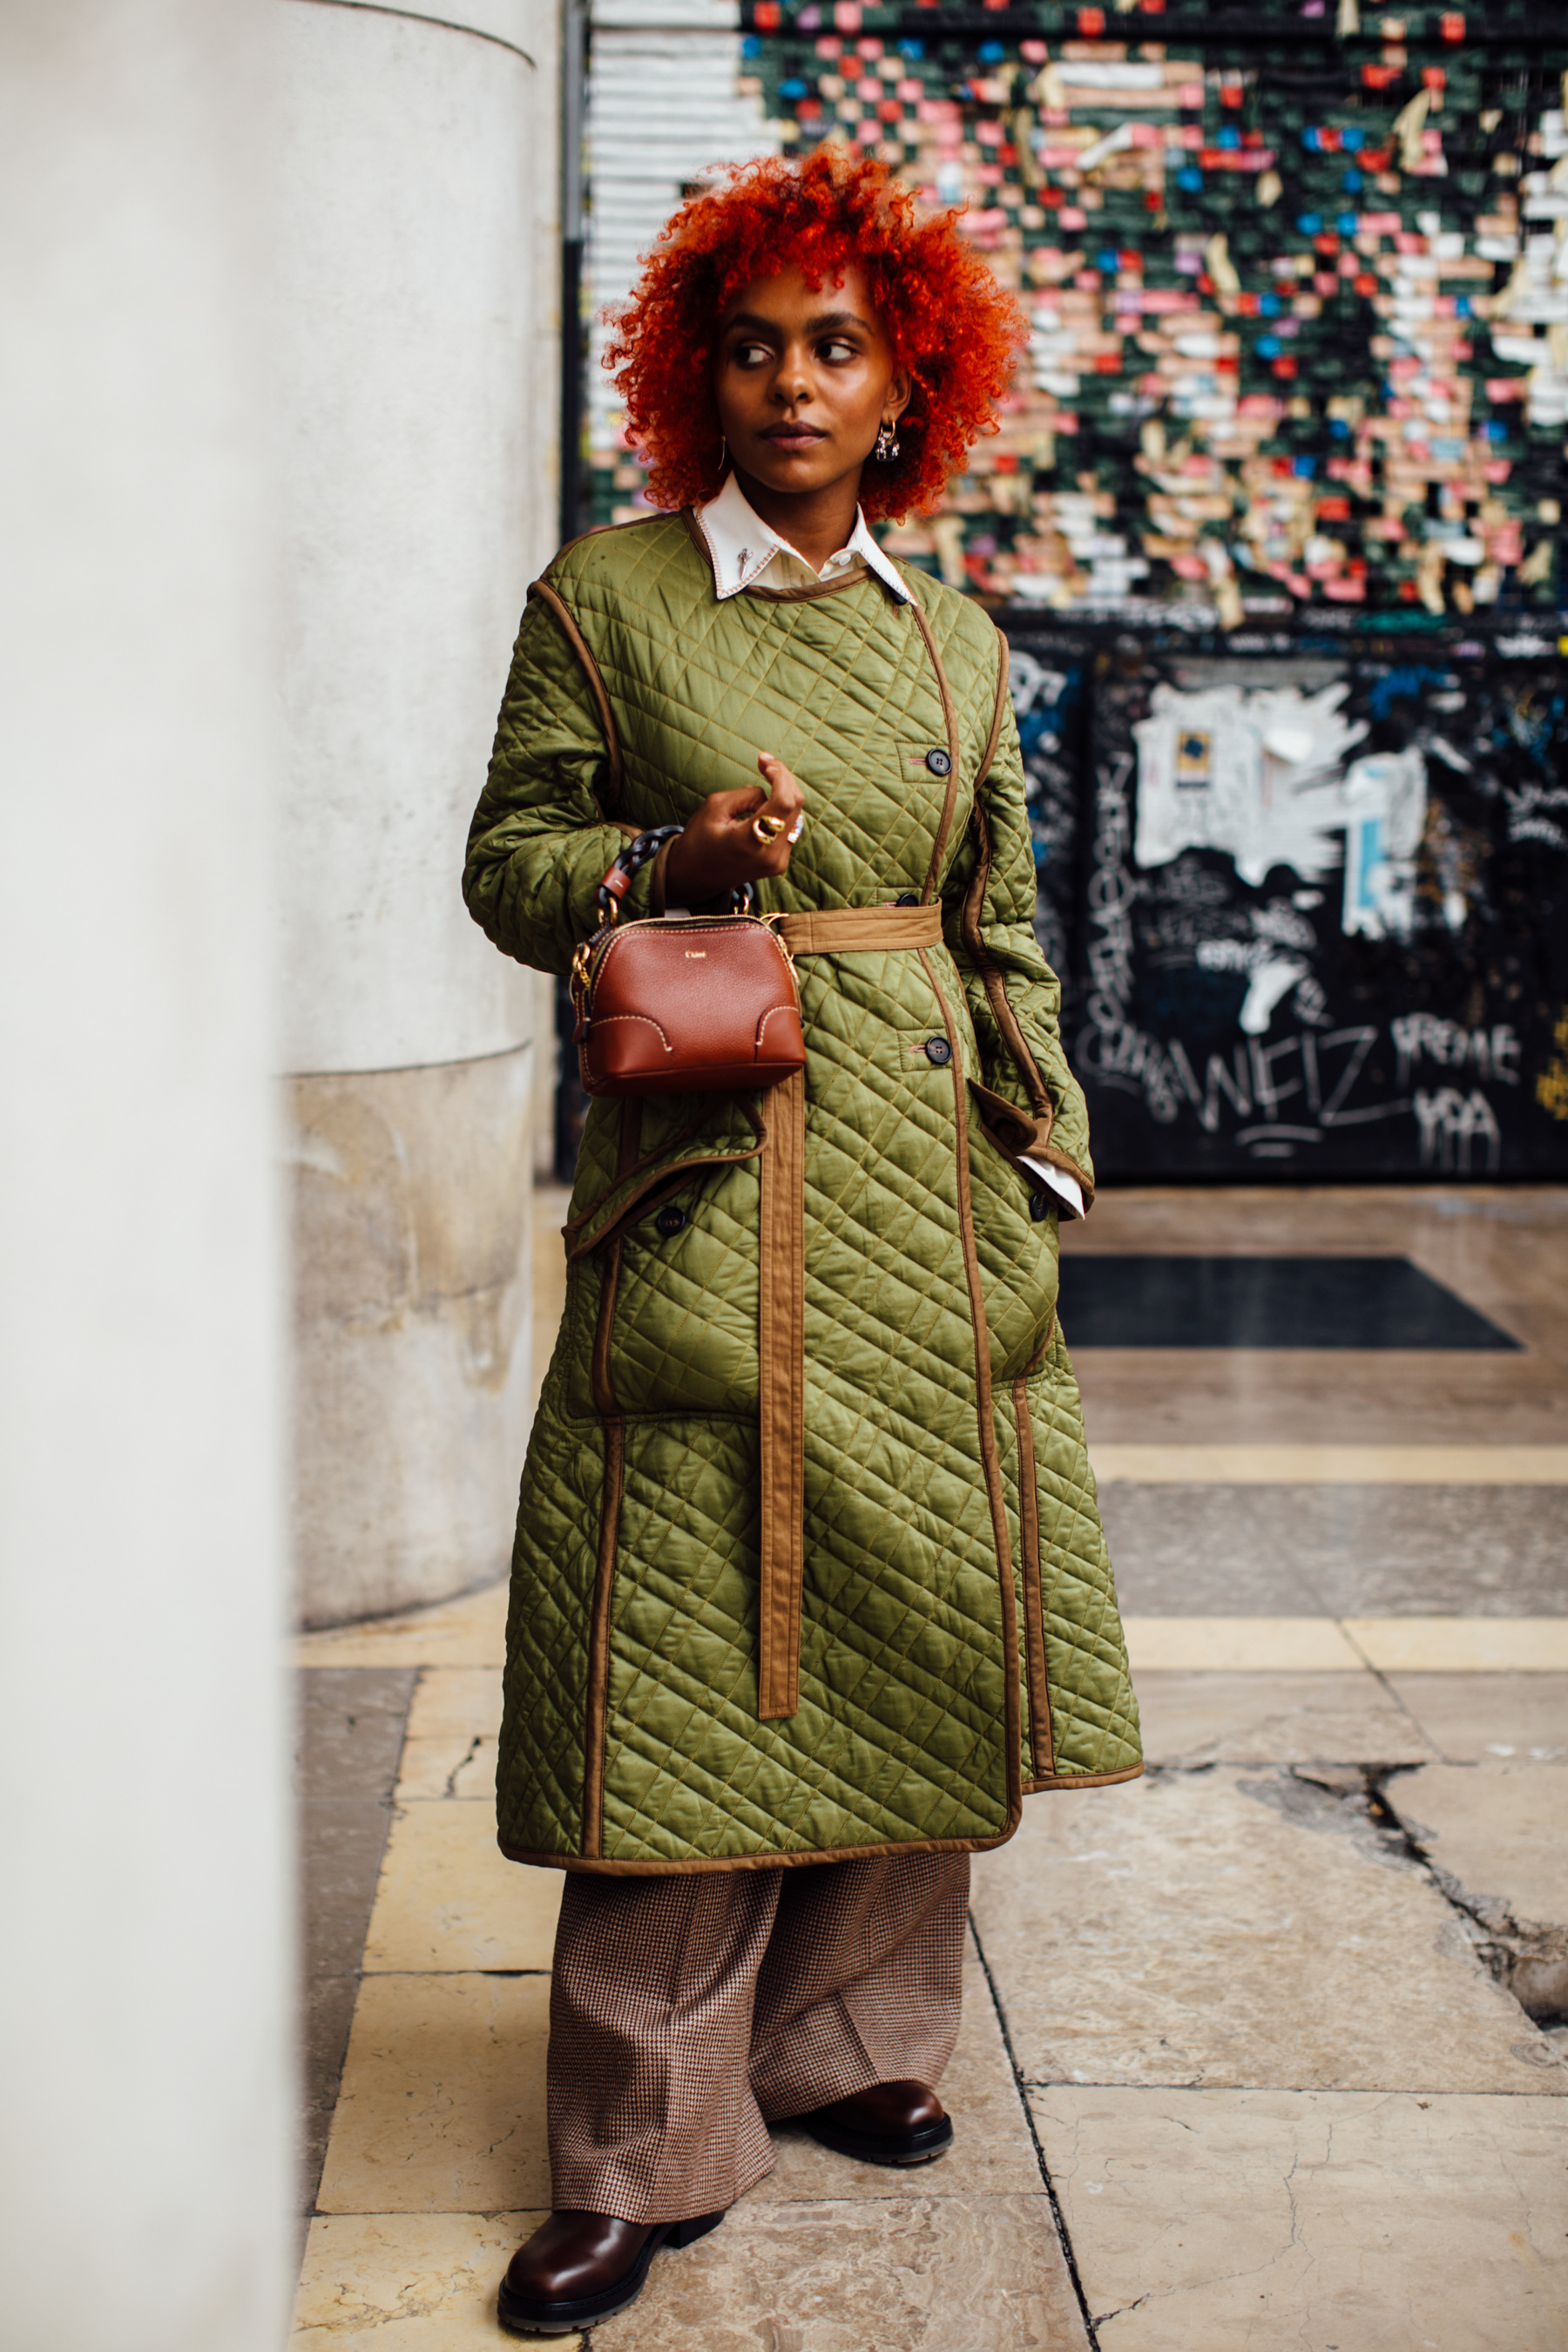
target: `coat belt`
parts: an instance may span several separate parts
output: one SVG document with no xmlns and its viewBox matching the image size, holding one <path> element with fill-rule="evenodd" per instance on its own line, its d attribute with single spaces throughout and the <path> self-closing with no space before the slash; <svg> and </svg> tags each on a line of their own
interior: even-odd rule
<svg viewBox="0 0 1568 2352">
<path fill-rule="evenodd" d="M 771 1090 L 765 1101 L 766 1139 L 761 1159 L 760 1312 L 760 1396 L 761 1482 L 759 1719 L 785 1719 L 798 1713 L 804 1563 L 805 1452 L 805 1086 L 801 1071 Z M 777 935 L 792 955 L 916 950 L 942 943 L 941 908 L 927 904 L 788 914 L 775 924 Z"/>
</svg>

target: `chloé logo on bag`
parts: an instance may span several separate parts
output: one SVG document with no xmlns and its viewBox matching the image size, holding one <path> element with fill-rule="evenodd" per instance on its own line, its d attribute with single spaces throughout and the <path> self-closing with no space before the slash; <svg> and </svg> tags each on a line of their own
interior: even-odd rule
<svg viewBox="0 0 1568 2352">
<path fill-rule="evenodd" d="M 684 950 L 685 960 L 707 960 L 707 950 Z"/>
</svg>

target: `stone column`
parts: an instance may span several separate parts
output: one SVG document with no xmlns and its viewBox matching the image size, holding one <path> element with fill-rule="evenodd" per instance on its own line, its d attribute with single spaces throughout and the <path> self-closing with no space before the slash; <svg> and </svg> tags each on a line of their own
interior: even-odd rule
<svg viewBox="0 0 1568 2352">
<path fill-rule="evenodd" d="M 289 2307 L 293 2081 L 287 2019 L 293 1974 L 287 1861 L 287 1730 L 280 1655 L 287 1583 L 280 1466 L 281 1245 L 274 1196 L 274 944 L 266 887 L 275 741 L 267 361 L 264 154 L 271 115 L 268 9 L 258 0 L 8 0 L 0 16 L 0 1053 L 5 1130 L 0 1156 L 0 1784 L 5 1789 L 0 1965 L 0 2336 L 22 2352 L 276 2352 Z"/>
<path fill-rule="evenodd" d="M 439 0 L 390 11 L 331 0 L 281 0 L 286 135 L 281 175 L 285 513 L 289 604 L 283 662 L 289 773 L 280 846 L 285 1062 L 292 1138 L 296 1277 L 295 1548 L 304 1622 L 326 1624 L 447 1597 L 504 1570 L 528 1418 L 532 978 L 491 950 L 460 903 L 460 864 L 526 585 L 552 551 L 555 503 L 557 64 L 551 0 Z"/>
</svg>

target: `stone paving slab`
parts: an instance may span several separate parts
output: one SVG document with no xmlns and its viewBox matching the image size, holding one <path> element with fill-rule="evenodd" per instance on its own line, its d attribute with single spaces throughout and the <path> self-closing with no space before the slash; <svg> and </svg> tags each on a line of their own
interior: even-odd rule
<svg viewBox="0 0 1568 2352">
<path fill-rule="evenodd" d="M 1401 1821 L 1439 1867 L 1457 1880 L 1469 1896 L 1506 1908 L 1516 1919 L 1555 1922 L 1568 1927 L 1568 1765 L 1490 1759 L 1479 1765 L 1435 1764 L 1399 1777 L 1389 1794 Z"/>
<path fill-rule="evenodd" d="M 563 1873 L 509 1862 L 498 1849 L 494 1812 L 488 1803 L 435 1801 L 403 1804 L 394 1815 L 365 1943 L 363 1967 L 368 1971 L 408 1970 L 550 1969 L 563 1881 Z"/>
<path fill-rule="evenodd" d="M 1101 1508 L 1123 1607 L 1131 1614 L 1522 1615 L 1568 1613 L 1568 1486 L 1296 1484 L 1235 1486 L 1111 1483 L 1102 1491 Z"/>
<path fill-rule="evenodd" d="M 1225 1768 L 1155 1775 L 1122 1787 L 1031 1801 L 1019 1834 L 1002 1850 L 975 1857 L 973 1918 L 1024 2078 L 1034 2083 L 1529 2092 L 1568 2088 L 1551 2048 L 1479 1961 L 1459 1919 L 1425 1870 L 1394 1853 L 1362 1809 L 1289 1772 Z"/>
<path fill-rule="evenodd" d="M 712 2235 L 683 2252 L 656 2257 L 647 2289 L 634 2309 L 593 2329 L 594 2352 L 1087 2352 L 1088 2341 L 1045 2195 L 957 2198 L 911 2193 L 905 2176 L 898 2190 L 879 2200 L 786 2203 L 744 2200 Z"/>
<path fill-rule="evenodd" d="M 1192 1767 L 1212 1763 L 1404 1762 L 1435 1760 L 1440 1752 L 1407 1710 L 1397 1703 L 1377 1678 L 1363 1668 L 1351 1673 L 1144 1671 L 1137 1682 L 1145 1757 L 1150 1764 Z"/>
<path fill-rule="evenodd" d="M 1564 2242 L 1564 2112 L 1557 2100 L 1535 2097 L 1106 2089 L 1055 2085 L 1030 2095 L 1102 2352 L 1560 2352 L 1568 2336 L 1568 2242 Z"/>
<path fill-rule="evenodd" d="M 397 1791 L 399 1798 L 433 1800 L 449 1798 L 493 1802 L 498 1744 L 502 1705 L 501 1671 L 499 1667 L 428 1667 L 421 1673 L 410 1710 Z"/>
<path fill-rule="evenodd" d="M 549 2201 L 544 2074 L 548 2031 L 548 1978 L 430 1974 L 367 1978 L 362 1987 L 319 2200 L 324 2212 L 492 2210 Z M 919 2174 L 921 2196 L 951 2199 L 1043 2194 L 1042 2178 L 984 1975 L 973 1959 L 965 1969 L 965 2005 L 959 2042 L 942 2086 L 959 2121 L 953 2151 Z M 854 2162 L 781 2127 L 777 2169 L 752 2193 L 762 2203 L 887 2200 L 892 2179 L 887 2168 Z"/>
<path fill-rule="evenodd" d="M 1479 1672 L 1467 1675 L 1398 1673 L 1384 1678 L 1396 1699 L 1421 1726 L 1445 1761 L 1475 1763 L 1490 1757 L 1543 1761 L 1568 1759 L 1568 1674 Z"/>
<path fill-rule="evenodd" d="M 479 2213 L 550 2206 L 550 2177 L 544 2126 L 549 1980 L 545 1976 L 430 1975 L 366 1976 L 360 1990 L 317 2202 L 322 2213 Z"/>
<path fill-rule="evenodd" d="M 532 2341 L 559 2352 L 577 2352 L 585 2341 L 579 2334 L 521 2340 L 501 2335 L 495 2314 L 497 2286 L 513 2251 L 546 2217 L 542 2210 L 492 2214 L 362 2214 L 320 2216 L 310 2223 L 290 2341 L 299 2352 L 497 2352 L 505 2344 Z"/>
</svg>

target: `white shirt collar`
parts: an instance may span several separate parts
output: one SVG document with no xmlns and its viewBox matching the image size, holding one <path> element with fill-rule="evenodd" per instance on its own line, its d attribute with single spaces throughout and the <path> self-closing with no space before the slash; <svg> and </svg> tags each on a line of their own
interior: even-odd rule
<svg viewBox="0 0 1568 2352">
<path fill-rule="evenodd" d="M 911 593 L 890 560 L 878 545 L 858 507 L 855 526 L 845 547 L 830 556 L 818 575 L 793 546 L 756 515 L 731 472 L 716 498 L 697 511 L 712 559 L 718 596 L 721 602 L 759 583 L 771 572 L 767 586 L 798 585 L 816 582 L 830 583 L 859 558 L 900 602 L 911 602 Z"/>
</svg>

